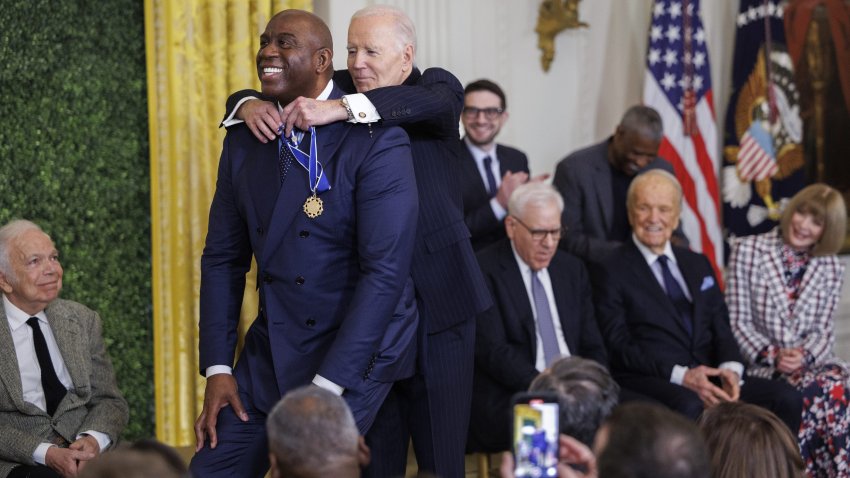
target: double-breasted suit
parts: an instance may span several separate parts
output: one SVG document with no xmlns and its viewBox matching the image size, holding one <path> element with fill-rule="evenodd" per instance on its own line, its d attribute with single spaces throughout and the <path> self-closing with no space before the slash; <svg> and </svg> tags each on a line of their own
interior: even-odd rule
<svg viewBox="0 0 850 478">
<path fill-rule="evenodd" d="M 472 245 L 475 250 L 479 250 L 506 237 L 504 226 L 504 222 L 496 217 L 490 205 L 491 198 L 476 162 L 465 142 L 461 139 L 460 181 L 462 192 L 464 219 L 470 232 Z M 499 173 L 501 178 L 508 172 L 529 172 L 527 156 L 522 152 L 514 148 L 496 143 L 495 154 L 499 161 Z"/>
<path fill-rule="evenodd" d="M 515 393 L 526 390 L 539 372 L 535 367 L 537 349 L 536 326 L 526 287 L 509 240 L 505 239 L 478 252 L 479 261 L 496 304 L 478 317 L 477 321 L 472 412 L 467 450 L 471 452 L 493 452 L 510 449 L 510 400 Z M 583 264 L 578 258 L 558 250 L 547 268 L 553 291 L 563 336 L 571 354 L 594 360 L 607 366 L 606 351 L 594 316 L 590 278 Z"/>
<path fill-rule="evenodd" d="M 58 406 L 52 417 L 36 406 L 24 401 L 19 366 L 13 341 L 4 309 L 0 303 L 0 314 L 4 325 L 0 326 L 0 354 L 4 358 L 0 362 L 0 451 L 0 477 L 5 477 L 17 465 L 35 465 L 31 456 L 39 444 L 52 441 L 60 436 L 68 442 L 74 442 L 79 433 L 91 430 L 105 433 L 114 444 L 128 421 L 129 412 L 127 404 L 118 389 L 112 367 L 101 333 L 101 322 L 97 314 L 81 304 L 57 298 L 44 310 L 73 385 Z"/>
<path fill-rule="evenodd" d="M 375 382 L 390 383 L 414 373 L 416 332 L 418 321 L 409 270 L 415 235 L 418 202 L 408 136 L 399 128 L 388 128 L 370 133 L 365 126 L 338 123 L 316 128 L 318 157 L 331 188 L 317 195 L 324 202 L 322 215 L 310 219 L 301 208 L 310 194 L 306 170 L 294 161 L 281 185 L 277 142 L 260 143 L 244 124 L 229 128 L 224 142 L 215 193 L 210 210 L 209 230 L 201 263 L 200 366 L 202 371 L 212 365 L 231 365 L 236 345 L 236 332 L 245 280 L 253 255 L 258 263 L 259 315 L 245 337 L 245 345 L 233 372 L 239 385 L 259 412 L 267 413 L 286 391 L 310 383 L 316 374 L 346 389 L 344 396 L 351 407 L 362 433 L 367 431 L 380 403 L 368 399 Z M 330 98 L 339 98 L 342 92 L 334 88 Z"/>
</svg>

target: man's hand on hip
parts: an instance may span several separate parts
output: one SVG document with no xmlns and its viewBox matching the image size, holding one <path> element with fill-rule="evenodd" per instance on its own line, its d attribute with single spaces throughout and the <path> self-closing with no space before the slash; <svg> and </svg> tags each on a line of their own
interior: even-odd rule
<svg viewBox="0 0 850 478">
<path fill-rule="evenodd" d="M 238 394 L 238 387 L 235 379 L 232 375 L 223 373 L 207 377 L 203 409 L 194 426 L 196 438 L 196 452 L 203 448 L 205 438 L 209 438 L 211 448 L 217 448 L 217 438 L 216 427 L 218 414 L 221 409 L 228 406 L 232 406 L 234 412 L 243 422 L 249 419 Z"/>
</svg>

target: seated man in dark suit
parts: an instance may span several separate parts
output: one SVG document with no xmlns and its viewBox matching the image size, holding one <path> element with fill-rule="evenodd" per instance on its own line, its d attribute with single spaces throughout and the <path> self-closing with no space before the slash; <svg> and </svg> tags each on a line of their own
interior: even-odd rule
<svg viewBox="0 0 850 478">
<path fill-rule="evenodd" d="M 464 219 L 470 231 L 473 248 L 479 250 L 506 237 L 503 222 L 507 212 L 507 203 L 514 189 L 528 180 L 528 161 L 525 153 L 514 148 L 494 142 L 509 116 L 506 107 L 506 97 L 500 86 L 486 78 L 469 83 L 464 90 L 464 106 L 461 117 L 465 133 L 462 142 L 460 181 L 463 195 Z"/>
<path fill-rule="evenodd" d="M 476 334 L 473 403 L 467 452 L 494 452 L 508 449 L 510 440 L 510 398 L 514 393 L 527 390 L 533 379 L 559 356 L 576 355 L 606 363 L 606 355 L 593 313 L 590 282 L 584 266 L 579 259 L 556 248 L 561 232 L 562 198 L 549 184 L 530 183 L 518 187 L 511 196 L 505 226 L 508 238 L 479 252 L 478 259 L 496 304 L 478 317 Z"/>
<path fill-rule="evenodd" d="M 673 173 L 672 164 L 657 156 L 663 135 L 662 121 L 658 113 L 650 107 L 637 105 L 627 110 L 616 129 L 614 135 L 601 142 L 570 154 L 557 165 L 553 183 L 564 198 L 565 206 L 563 222 L 568 232 L 559 245 L 564 249 L 588 261 L 600 261 L 616 247 L 629 239 L 631 233 L 625 207 L 626 191 L 635 175 L 651 169 L 661 169 Z M 681 231 L 676 230 L 676 244 L 686 245 L 687 241 Z"/>
<path fill-rule="evenodd" d="M 596 314 L 611 362 L 611 370 L 620 385 L 653 398 L 695 420 L 704 408 L 739 399 L 771 409 L 796 432 L 800 424 L 802 407 L 801 395 L 786 383 L 748 377 L 742 386 L 743 361 L 730 328 L 727 308 L 708 260 L 702 255 L 671 244 L 670 239 L 679 221 L 682 196 L 681 188 L 675 177 L 663 170 L 652 170 L 638 176 L 631 184 L 627 198 L 627 208 L 633 232 L 631 239 L 615 250 L 602 265 L 593 269 Z"/>
<path fill-rule="evenodd" d="M 0 228 L 0 288 L 2 295 L 0 338 L 0 477 L 57 478 L 61 476 L 75 476 L 87 463 L 116 441 L 128 420 L 128 407 L 118 389 L 101 333 L 101 325 L 98 314 L 80 304 L 58 298 L 62 285 L 63 270 L 54 243 L 35 223 L 16 219 Z"/>
</svg>

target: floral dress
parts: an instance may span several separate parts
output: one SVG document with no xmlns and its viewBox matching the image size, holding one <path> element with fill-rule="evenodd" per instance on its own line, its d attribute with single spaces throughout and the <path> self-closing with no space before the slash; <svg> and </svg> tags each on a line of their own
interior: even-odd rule
<svg viewBox="0 0 850 478">
<path fill-rule="evenodd" d="M 833 355 L 834 331 L 833 317 L 840 295 L 843 277 L 843 267 L 835 256 L 813 257 L 806 252 L 795 251 L 784 244 L 777 228 L 769 233 L 740 239 L 733 249 L 730 259 L 728 284 L 726 294 L 732 328 L 748 364 L 748 375 L 784 380 L 799 389 L 803 396 L 802 422 L 798 438 L 808 477 L 850 477 L 850 415 L 847 410 L 850 397 L 850 366 Z M 778 351 L 783 348 L 800 348 L 804 353 L 803 367 L 791 374 L 784 374 L 776 369 Z"/>
</svg>

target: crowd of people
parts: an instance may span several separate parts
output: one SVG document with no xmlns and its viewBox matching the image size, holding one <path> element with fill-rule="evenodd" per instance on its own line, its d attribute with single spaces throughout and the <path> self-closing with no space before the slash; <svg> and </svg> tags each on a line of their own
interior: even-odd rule
<svg viewBox="0 0 850 478">
<path fill-rule="evenodd" d="M 466 453 L 498 453 L 511 449 L 511 399 L 518 392 L 553 393 L 559 406 L 560 477 L 850 477 L 850 418 L 847 414 L 849 366 L 833 354 L 834 319 L 844 271 L 836 255 L 845 239 L 847 210 L 839 192 L 821 183 L 804 188 L 786 206 L 775 231 L 733 240 L 725 292 L 705 256 L 691 250 L 679 226 L 683 192 L 669 163 L 657 156 L 663 129 L 659 114 L 646 106 L 629 107 L 610 138 L 566 156 L 548 185 L 549 174 L 531 175 L 525 153 L 495 141 L 508 116 L 506 96 L 497 83 L 482 78 L 463 87 L 448 70 L 415 67 L 416 29 L 405 13 L 395 7 L 373 6 L 355 12 L 348 29 L 347 70 L 332 71 L 333 43 L 327 24 L 310 12 L 288 9 L 273 16 L 262 33 L 256 61 L 262 91 L 243 90 L 229 97 L 222 126 L 227 128 L 201 265 L 199 367 L 206 380 L 203 410 L 195 423 L 195 454 L 187 468 L 171 449 L 155 442 L 118 443 L 129 413 L 107 356 L 97 313 L 59 297 L 63 271 L 52 239 L 33 222 L 17 219 L 0 228 L 0 288 L 8 327 L 0 329 L 4 358 L 0 376 L 0 477 L 264 477 L 402 477 L 411 443 L 421 477 L 463 478 Z M 236 361 L 238 314 L 252 257 L 257 263 L 259 310 Z M 514 476 L 512 454 L 501 458 L 501 476 Z"/>
</svg>

